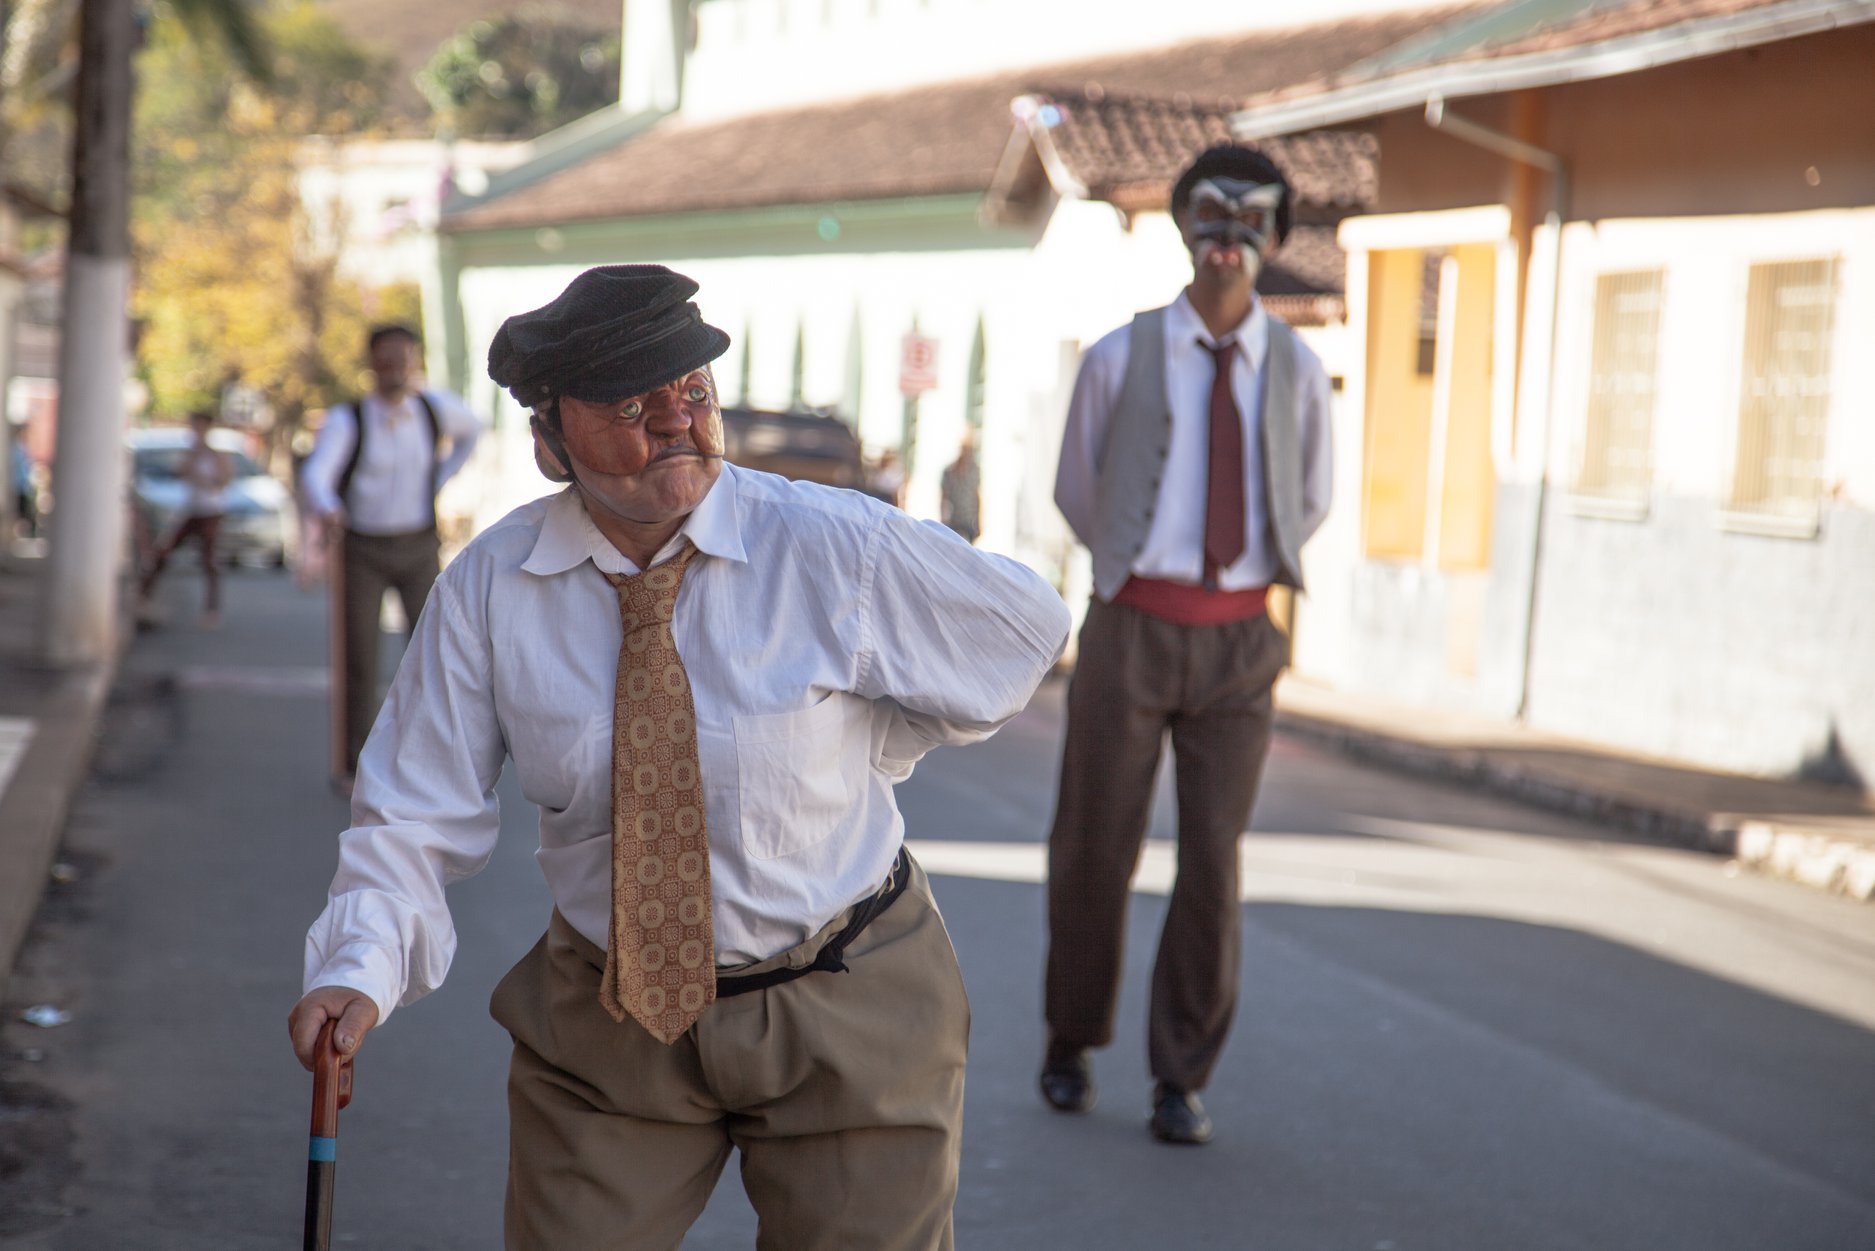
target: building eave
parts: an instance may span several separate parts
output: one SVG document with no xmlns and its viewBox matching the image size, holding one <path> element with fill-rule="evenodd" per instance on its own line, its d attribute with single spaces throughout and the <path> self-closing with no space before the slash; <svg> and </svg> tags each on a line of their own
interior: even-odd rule
<svg viewBox="0 0 1875 1251">
<path fill-rule="evenodd" d="M 487 189 L 477 196 L 455 195 L 443 206 L 444 217 L 465 212 L 532 185 L 625 143 L 670 115 L 653 109 L 631 114 L 613 106 L 588 115 L 533 140 L 519 163 L 490 177 Z"/>
<path fill-rule="evenodd" d="M 1875 21 L 1875 0 L 1794 0 L 1780 4 L 1585 45 L 1498 58 L 1448 61 L 1294 99 L 1251 104 L 1231 117 L 1232 130 L 1240 139 L 1255 140 L 1326 127 L 1342 126 L 1398 111 L 1423 108 L 1429 99 L 1474 97 L 1613 77 Z"/>
<path fill-rule="evenodd" d="M 458 230 L 444 237 L 453 262 L 462 267 L 522 264 L 578 264 L 639 259 L 655 260 L 680 252 L 687 256 L 744 256 L 754 243 L 786 252 L 834 254 L 884 246 L 899 252 L 969 246 L 1025 246 L 1033 241 L 1033 228 L 1012 224 L 990 224 L 980 220 L 980 192 L 868 201 L 833 200 L 705 211 L 687 211 L 586 220 L 555 225 L 497 226 Z"/>
</svg>

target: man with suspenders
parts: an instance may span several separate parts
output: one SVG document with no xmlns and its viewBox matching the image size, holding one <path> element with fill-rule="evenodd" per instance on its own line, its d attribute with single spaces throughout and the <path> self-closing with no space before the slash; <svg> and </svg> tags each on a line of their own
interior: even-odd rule
<svg viewBox="0 0 1875 1251">
<path fill-rule="evenodd" d="M 379 613 L 385 589 L 396 590 L 408 622 L 415 623 L 439 569 L 439 542 L 435 512 L 435 495 L 469 457 L 483 425 L 457 396 L 439 389 L 417 389 L 419 338 L 409 327 L 388 324 L 372 330 L 367 345 L 375 389 L 361 400 L 332 406 L 302 473 L 303 500 L 339 545 L 341 572 L 334 585 L 342 606 L 333 627 L 342 641 L 343 661 L 332 677 L 342 685 L 343 755 L 334 762 L 335 785 L 348 792 L 358 755 L 378 708 Z"/>
<path fill-rule="evenodd" d="M 1087 351 L 1071 399 L 1055 492 L 1061 512 L 1093 555 L 1094 586 L 1068 698 L 1068 723 L 1049 863 L 1048 1044 L 1040 1080 L 1046 1102 L 1065 1113 L 1089 1111 L 1096 1095 L 1087 1052 L 1111 1041 L 1128 887 L 1146 828 L 1163 739 L 1169 731 L 1176 760 L 1178 827 L 1177 874 L 1153 973 L 1148 1028 L 1154 1137 L 1173 1144 L 1207 1142 L 1212 1127 L 1198 1099 L 1223 1046 L 1235 1008 L 1240 954 L 1238 842 L 1253 805 L 1272 725 L 1271 687 L 1289 657 L 1288 639 L 1264 612 L 1269 585 L 1302 585 L 1299 552 L 1327 514 L 1330 497 L 1329 381 L 1317 356 L 1259 304 L 1253 289 L 1260 262 L 1289 231 L 1292 195 L 1279 169 L 1260 152 L 1226 143 L 1203 152 L 1174 185 L 1170 207 L 1193 259 L 1194 280 L 1171 305 L 1140 314 Z"/>
</svg>

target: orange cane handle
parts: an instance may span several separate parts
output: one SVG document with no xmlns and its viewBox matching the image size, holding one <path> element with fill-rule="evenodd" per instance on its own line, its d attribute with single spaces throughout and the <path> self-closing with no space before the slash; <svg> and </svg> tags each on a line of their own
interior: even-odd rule
<svg viewBox="0 0 1875 1251">
<path fill-rule="evenodd" d="M 351 1059 L 340 1056 L 333 1039 L 336 1022 L 328 1020 L 322 1027 L 315 1046 L 311 1134 L 316 1137 L 332 1139 L 337 1137 L 338 1112 L 351 1102 L 353 1072 Z"/>
</svg>

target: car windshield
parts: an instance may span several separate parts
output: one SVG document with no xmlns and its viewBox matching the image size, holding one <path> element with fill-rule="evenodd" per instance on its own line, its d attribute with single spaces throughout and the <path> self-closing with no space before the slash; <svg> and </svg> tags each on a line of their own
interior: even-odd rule
<svg viewBox="0 0 1875 1251">
<path fill-rule="evenodd" d="M 135 474 L 143 478 L 174 480 L 181 478 L 188 449 L 183 447 L 138 448 L 134 453 Z M 234 476 L 238 478 L 260 476 L 264 472 L 257 463 L 244 453 L 238 451 L 223 453 L 232 457 L 234 464 Z"/>
</svg>

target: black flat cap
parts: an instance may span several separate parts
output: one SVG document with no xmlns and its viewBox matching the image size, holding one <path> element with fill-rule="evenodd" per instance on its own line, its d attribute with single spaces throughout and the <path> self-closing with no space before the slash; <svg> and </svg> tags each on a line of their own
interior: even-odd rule
<svg viewBox="0 0 1875 1251">
<path fill-rule="evenodd" d="M 688 300 L 698 291 L 698 283 L 659 264 L 601 266 L 583 272 L 549 305 L 506 319 L 490 344 L 488 367 L 489 377 L 508 390 L 523 407 L 532 408 L 561 395 L 599 404 L 645 393 L 676 380 L 723 354 L 731 341 L 725 332 L 702 321 L 696 305 Z"/>
</svg>

